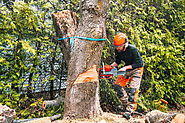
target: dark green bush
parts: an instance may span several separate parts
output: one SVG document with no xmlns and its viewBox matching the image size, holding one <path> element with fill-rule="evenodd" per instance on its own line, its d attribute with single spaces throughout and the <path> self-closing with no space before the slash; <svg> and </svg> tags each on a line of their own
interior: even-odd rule
<svg viewBox="0 0 185 123">
<path fill-rule="evenodd" d="M 40 109 L 43 98 L 39 99 L 35 98 L 31 93 L 35 89 L 33 85 L 42 79 L 42 88 L 45 89 L 45 82 L 48 86 L 53 81 L 60 78 L 62 62 L 62 55 L 60 49 L 55 41 L 55 32 L 52 25 L 51 14 L 60 10 L 69 9 L 75 11 L 79 18 L 79 0 L 64 1 L 56 2 L 55 1 L 49 2 L 40 0 L 38 1 L 32 1 L 27 3 L 23 2 L 14 2 L 12 5 L 10 1 L 4 5 L 2 4 L 0 8 L 0 103 L 8 106 L 11 108 L 16 109 L 19 118 L 32 118 L 49 115 L 53 115 L 57 109 L 51 109 L 46 112 Z M 114 49 L 112 42 L 114 35 L 118 32 L 124 32 L 128 35 L 129 41 L 137 47 L 144 61 L 145 68 L 140 90 L 139 101 L 139 105 L 138 109 L 146 111 L 160 108 L 157 102 L 162 98 L 169 102 L 168 107 L 169 108 L 180 105 L 185 105 L 185 102 L 182 102 L 181 98 L 185 91 L 185 84 L 184 80 L 185 70 L 185 58 L 184 54 L 185 50 L 184 31 L 184 1 L 182 0 L 171 1 L 167 0 L 159 1 L 129 1 L 129 3 L 124 0 L 111 0 L 107 21 L 106 29 L 107 33 L 107 42 L 103 51 L 102 61 L 110 65 L 114 60 Z M 106 80 L 100 80 L 101 103 L 103 104 L 112 105 L 112 109 L 119 104 L 119 100 L 115 94 L 111 84 Z M 53 65 L 55 65 L 55 71 L 57 74 L 53 75 L 51 70 Z M 67 70 L 62 68 L 65 74 Z M 61 111 L 63 110 L 61 106 Z"/>
<path fill-rule="evenodd" d="M 140 94 L 139 105 L 145 110 L 151 110 L 160 108 L 157 103 L 160 99 L 164 99 L 169 102 L 168 109 L 178 105 L 185 105 L 181 98 L 184 93 L 185 82 L 184 81 L 185 70 L 184 63 L 184 44 L 185 46 L 184 37 L 184 29 L 183 31 L 184 23 L 184 5 L 182 0 L 174 1 L 154 1 L 150 2 L 146 1 L 133 1 L 129 3 L 126 1 L 117 0 L 119 1 L 111 1 L 107 25 L 108 38 L 111 42 L 114 36 L 118 31 L 123 32 L 127 34 L 129 39 L 130 43 L 134 44 L 138 49 L 144 61 L 144 73 L 142 81 L 140 90 Z M 108 42 L 104 51 L 107 51 L 105 56 L 109 56 L 107 54 L 111 54 L 111 58 L 115 55 L 113 53 L 113 49 Z M 103 57 L 104 61 L 109 64 L 111 63 L 107 57 Z"/>
</svg>

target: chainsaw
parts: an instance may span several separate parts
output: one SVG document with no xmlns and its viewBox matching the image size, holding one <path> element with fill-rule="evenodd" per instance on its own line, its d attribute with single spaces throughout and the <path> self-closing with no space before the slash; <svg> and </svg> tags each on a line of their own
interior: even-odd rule
<svg viewBox="0 0 185 123">
<path fill-rule="evenodd" d="M 99 71 L 100 77 L 100 79 L 110 79 L 110 78 L 115 76 L 122 75 L 124 76 L 126 72 L 124 71 L 118 71 L 117 68 L 109 65 L 104 65 L 104 63 L 102 63 L 102 69 L 101 67 Z"/>
</svg>

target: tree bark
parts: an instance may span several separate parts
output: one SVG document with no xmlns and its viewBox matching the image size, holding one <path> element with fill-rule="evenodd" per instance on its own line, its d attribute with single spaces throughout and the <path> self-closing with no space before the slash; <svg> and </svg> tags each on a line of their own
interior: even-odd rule
<svg viewBox="0 0 185 123">
<path fill-rule="evenodd" d="M 184 123 L 185 121 L 185 115 L 181 113 L 176 113 L 178 112 L 174 113 L 170 113 L 172 114 L 168 113 L 162 112 L 158 110 L 152 110 L 152 111 L 147 113 L 145 117 L 146 117 L 145 122 L 148 123 Z"/>
<path fill-rule="evenodd" d="M 63 102 L 64 102 L 64 98 L 63 97 L 59 97 L 53 100 L 47 100 L 43 101 L 42 107 L 44 108 L 42 109 L 46 109 L 47 107 L 58 106 Z"/>
<path fill-rule="evenodd" d="M 54 29 L 55 27 L 57 37 L 60 38 L 72 37 L 76 35 L 75 34 L 77 29 L 77 17 L 75 13 L 68 10 L 63 10 L 65 11 L 59 12 L 52 14 L 53 15 L 53 19 Z M 69 61 L 71 57 L 71 53 L 69 52 L 71 52 L 70 39 L 66 39 L 64 40 L 58 41 L 59 43 L 59 45 L 64 56 L 64 59 L 68 67 L 69 64 Z"/>
<path fill-rule="evenodd" d="M 16 115 L 16 113 L 14 109 L 11 109 L 5 105 L 4 106 L 0 104 L 0 123 L 12 123 Z"/>
<path fill-rule="evenodd" d="M 102 50 L 105 42 L 91 41 L 75 38 L 73 48 L 73 53 L 70 49 L 69 40 L 63 41 L 62 46 L 66 52 L 63 52 L 65 60 L 68 66 L 68 73 L 67 86 L 64 107 L 64 118 L 90 118 L 95 117 L 102 114 L 102 110 L 100 106 L 99 99 L 99 87 L 98 72 L 101 60 Z M 106 26 L 106 16 L 108 8 L 109 0 L 106 1 L 102 0 L 81 0 L 80 7 L 80 18 L 78 27 L 75 36 L 80 37 L 87 37 L 92 38 L 101 39 L 106 37 L 105 24 Z M 61 27 L 63 26 L 55 26 L 56 31 L 58 30 L 57 37 L 71 37 L 68 35 L 74 36 L 75 33 L 69 33 L 75 31 L 75 29 L 69 29 L 69 25 L 72 24 L 71 28 L 75 28 L 74 23 L 77 21 L 73 21 L 67 26 Z M 65 24 L 59 24 L 60 20 L 66 20 L 59 18 L 56 14 L 52 14 L 54 15 L 54 25 L 63 25 Z M 75 18 L 73 13 L 71 18 Z M 67 18 L 63 14 L 62 17 Z"/>
</svg>

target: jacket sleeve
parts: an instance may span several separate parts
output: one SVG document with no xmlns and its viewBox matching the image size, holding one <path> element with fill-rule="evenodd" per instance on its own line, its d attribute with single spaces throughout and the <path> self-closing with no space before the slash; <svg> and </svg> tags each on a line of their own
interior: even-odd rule
<svg viewBox="0 0 185 123">
<path fill-rule="evenodd" d="M 118 52 L 119 51 L 115 50 L 115 54 L 116 62 L 118 65 L 121 63 L 121 60 L 118 54 Z"/>
<path fill-rule="evenodd" d="M 133 62 L 132 67 L 133 69 L 143 67 L 143 61 L 136 47 L 134 51 L 133 49 L 133 57 L 132 55 L 134 63 Z"/>
</svg>

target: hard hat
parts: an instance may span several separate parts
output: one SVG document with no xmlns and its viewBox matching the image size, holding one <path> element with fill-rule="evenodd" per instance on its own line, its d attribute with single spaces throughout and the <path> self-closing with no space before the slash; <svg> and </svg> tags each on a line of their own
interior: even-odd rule
<svg viewBox="0 0 185 123">
<path fill-rule="evenodd" d="M 123 44 L 127 43 L 128 39 L 126 35 L 127 34 L 122 33 L 118 33 L 114 38 L 113 40 L 113 44 L 116 46 L 119 46 Z"/>
</svg>

